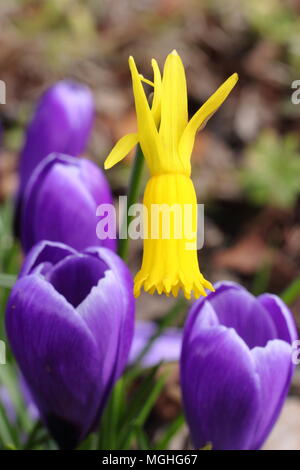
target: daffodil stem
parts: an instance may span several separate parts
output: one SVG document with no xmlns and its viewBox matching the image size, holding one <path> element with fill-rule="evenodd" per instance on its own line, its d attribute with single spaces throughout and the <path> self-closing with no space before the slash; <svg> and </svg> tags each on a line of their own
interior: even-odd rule
<svg viewBox="0 0 300 470">
<path fill-rule="evenodd" d="M 140 190 L 141 178 L 143 170 L 144 164 L 144 157 L 139 144 L 137 147 L 131 174 L 129 184 L 127 196 L 127 210 L 125 214 L 124 213 L 123 228 L 126 229 L 121 231 L 127 234 L 126 238 L 120 239 L 119 238 L 118 253 L 122 259 L 127 260 L 129 247 L 128 228 L 131 218 L 128 214 L 128 210 L 132 204 L 136 203 L 138 199 Z"/>
</svg>

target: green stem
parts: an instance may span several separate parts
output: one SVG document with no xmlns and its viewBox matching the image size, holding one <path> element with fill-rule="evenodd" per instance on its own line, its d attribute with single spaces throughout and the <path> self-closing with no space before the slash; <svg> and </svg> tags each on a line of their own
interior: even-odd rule
<svg viewBox="0 0 300 470">
<path fill-rule="evenodd" d="M 124 213 L 124 219 L 123 223 L 122 232 L 126 232 L 126 238 L 123 239 L 119 239 L 118 254 L 122 259 L 127 260 L 128 256 L 129 243 L 128 234 L 128 227 L 132 218 L 128 216 L 128 209 L 132 205 L 137 202 L 139 194 L 140 188 L 141 178 L 144 165 L 144 157 L 139 144 L 137 147 L 131 174 L 129 184 L 127 196 L 127 210 L 125 215 Z"/>
</svg>

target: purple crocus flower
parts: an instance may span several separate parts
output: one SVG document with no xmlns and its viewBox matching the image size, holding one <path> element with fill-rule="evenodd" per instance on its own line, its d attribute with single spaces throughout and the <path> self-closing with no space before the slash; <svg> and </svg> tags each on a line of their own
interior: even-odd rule
<svg viewBox="0 0 300 470">
<path fill-rule="evenodd" d="M 61 448 L 73 448 L 97 425 L 108 396 L 114 383 L 120 376 L 127 362 L 134 330 L 134 304 L 132 279 L 127 267 L 119 257 L 110 250 L 102 247 L 92 247 L 80 253 L 64 244 L 44 241 L 36 245 L 26 257 L 18 280 L 13 288 L 7 305 L 6 320 L 7 334 L 14 354 L 42 418 Z"/>
<path fill-rule="evenodd" d="M 58 82 L 52 86 L 44 93 L 39 102 L 33 117 L 27 129 L 23 147 L 20 155 L 19 168 L 19 175 L 20 181 L 18 193 L 16 199 L 14 222 L 14 231 L 18 237 L 20 233 L 20 214 L 22 205 L 23 195 L 27 184 L 34 170 L 41 161 L 51 153 L 56 152 L 68 154 L 74 157 L 83 152 L 85 148 L 92 129 L 94 118 L 94 103 L 91 91 L 87 86 L 70 80 L 64 80 Z"/>
<path fill-rule="evenodd" d="M 181 359 L 181 381 L 184 409 L 195 448 L 201 448 L 209 443 L 217 450 L 230 449 L 239 450 L 260 448 L 271 430 L 278 416 L 289 388 L 293 371 L 291 343 L 297 338 L 296 328 L 291 314 L 283 302 L 276 295 L 264 294 L 256 298 L 238 284 L 226 282 L 215 285 L 217 291 L 194 303 L 185 326 Z"/>
<path fill-rule="evenodd" d="M 163 331 L 163 333 L 154 340 L 141 362 L 142 366 L 146 368 L 154 366 L 161 362 L 174 362 L 179 360 L 182 340 L 182 330 L 177 328 L 168 328 Z M 147 345 L 157 330 L 157 325 L 153 322 L 136 322 L 135 331 L 129 358 L 129 363 L 133 364 Z"/>
<path fill-rule="evenodd" d="M 96 229 L 99 219 L 96 215 L 97 206 L 101 204 L 112 204 L 112 197 L 109 185 L 102 171 L 96 164 L 89 160 L 81 158 L 76 159 L 69 156 L 58 154 L 52 154 L 39 164 L 33 173 L 27 185 L 23 199 L 21 219 L 21 243 L 26 254 L 37 242 L 43 240 L 60 241 L 76 249 L 81 250 L 89 246 L 103 246 L 115 250 L 116 246 L 116 238 L 101 239 L 97 238 Z"/>
<path fill-rule="evenodd" d="M 90 89 L 86 86 L 82 84 L 67 80 L 63 80 L 55 84 L 46 91 L 39 101 L 36 111 L 31 122 L 28 127 L 24 144 L 20 157 L 20 188 L 22 193 L 34 169 L 38 164 L 42 160 L 51 153 L 56 152 L 69 154 L 73 156 L 77 156 L 84 150 L 91 131 L 94 115 L 94 104 L 92 95 Z"/>
</svg>

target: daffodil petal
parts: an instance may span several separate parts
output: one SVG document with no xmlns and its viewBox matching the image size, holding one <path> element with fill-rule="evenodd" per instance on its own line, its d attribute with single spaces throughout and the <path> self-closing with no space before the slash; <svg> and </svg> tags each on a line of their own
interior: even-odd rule
<svg viewBox="0 0 300 470">
<path fill-rule="evenodd" d="M 159 121 L 160 123 L 161 113 L 161 101 L 162 83 L 160 71 L 157 61 L 153 58 L 151 62 L 154 74 L 154 94 L 151 111 L 155 122 L 156 127 L 158 127 Z"/>
<path fill-rule="evenodd" d="M 104 163 L 105 170 L 109 169 L 126 157 L 126 156 L 138 142 L 138 133 L 132 133 L 124 136 L 118 141 L 111 151 Z"/>
<path fill-rule="evenodd" d="M 201 107 L 194 115 L 186 127 L 180 140 L 179 147 L 179 153 L 181 157 L 189 159 L 191 154 L 194 143 L 195 136 L 198 130 L 204 127 L 204 126 L 208 120 L 212 116 L 225 100 L 234 87 L 238 80 L 238 75 L 239 74 L 235 73 L 229 77 L 217 90 Z"/>
<path fill-rule="evenodd" d="M 175 49 L 167 58 L 165 63 L 162 82 L 161 116 L 161 121 L 159 133 L 165 146 L 173 157 L 176 157 L 178 153 L 178 145 L 182 134 L 188 123 L 188 116 L 187 93 L 186 80 L 184 68 L 181 60 Z"/>
<path fill-rule="evenodd" d="M 143 88 L 139 74 L 134 61 L 133 57 L 129 57 L 129 65 L 132 77 L 133 88 L 137 118 L 139 139 L 142 150 L 151 172 L 155 172 L 156 168 L 155 165 L 159 165 L 162 155 L 162 147 L 159 138 L 158 132 Z"/>
</svg>

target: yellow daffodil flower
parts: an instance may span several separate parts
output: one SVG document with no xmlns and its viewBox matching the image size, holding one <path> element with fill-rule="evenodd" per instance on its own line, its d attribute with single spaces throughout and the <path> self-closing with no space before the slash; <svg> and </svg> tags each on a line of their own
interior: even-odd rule
<svg viewBox="0 0 300 470">
<path fill-rule="evenodd" d="M 119 140 L 105 161 L 105 170 L 110 168 L 125 157 L 138 142 L 141 147 L 151 176 L 147 184 L 144 195 L 144 205 L 147 209 L 146 214 L 145 226 L 154 228 L 155 234 L 145 235 L 142 266 L 134 280 L 134 293 L 137 298 L 142 287 L 151 294 L 155 292 L 176 295 L 181 287 L 186 298 L 190 298 L 193 291 L 196 298 L 206 294 L 205 289 L 215 290 L 200 272 L 197 255 L 197 201 L 194 187 L 190 177 L 191 171 L 190 159 L 196 134 L 224 101 L 239 79 L 236 73 L 228 78 L 188 121 L 187 89 L 184 67 L 175 49 L 166 59 L 162 79 L 156 60 L 152 60 L 154 79 L 153 83 L 145 79 L 138 72 L 133 58 L 129 57 L 129 66 L 131 71 L 138 129 L 137 133 L 128 134 Z M 171 210 L 168 236 L 164 236 L 163 218 L 161 214 L 154 219 L 152 208 L 162 206 L 170 208 L 176 207 L 184 210 L 188 205 L 191 209 L 186 217 L 178 220 Z M 151 109 L 146 97 L 142 83 L 143 81 L 153 86 L 154 92 Z M 183 227 L 188 223 L 192 228 L 187 235 Z"/>
</svg>

